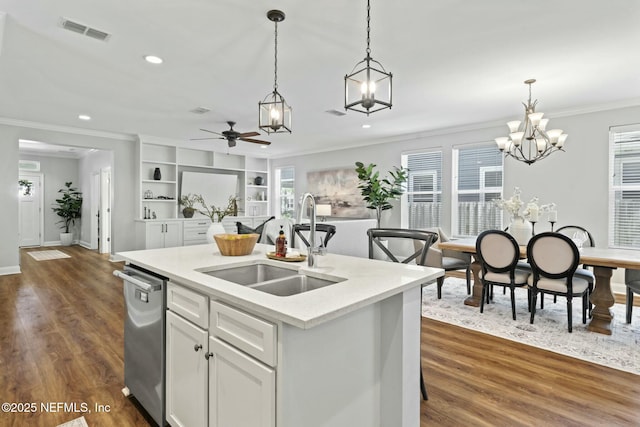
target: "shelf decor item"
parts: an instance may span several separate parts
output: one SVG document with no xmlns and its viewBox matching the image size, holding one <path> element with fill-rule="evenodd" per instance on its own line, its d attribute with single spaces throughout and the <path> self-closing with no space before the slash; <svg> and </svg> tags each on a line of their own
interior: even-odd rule
<svg viewBox="0 0 640 427">
<path fill-rule="evenodd" d="M 198 201 L 195 196 L 190 193 L 189 194 L 181 196 L 179 200 L 180 205 L 184 206 L 182 213 L 185 218 L 192 218 L 194 214 L 197 210 L 193 205 Z"/>
<path fill-rule="evenodd" d="M 73 233 L 70 229 L 71 226 L 75 225 L 75 221 L 81 218 L 82 202 L 83 200 L 82 193 L 72 186 L 72 182 L 65 182 L 65 187 L 57 191 L 62 194 L 62 197 L 55 200 L 54 206 L 51 208 L 55 213 L 62 218 L 57 224 L 63 224 L 61 227 L 64 231 L 60 233 L 61 244 L 65 246 L 71 245 L 73 238 Z"/>
<path fill-rule="evenodd" d="M 262 185 L 263 181 L 263 178 L 260 176 L 256 176 L 256 178 L 254 180 L 254 185 L 258 186 Z"/>
<path fill-rule="evenodd" d="M 161 180 L 161 171 L 159 167 L 156 167 L 154 171 L 153 178 L 155 180 Z"/>
<path fill-rule="evenodd" d="M 212 223 L 217 221 L 221 222 L 224 217 L 228 215 L 237 215 L 237 203 L 238 199 L 237 196 L 229 196 L 228 205 L 224 208 L 218 208 L 213 205 L 207 205 L 202 195 L 198 194 L 193 196 L 193 200 L 201 205 L 205 210 L 198 210 L 200 214 L 207 216 L 211 219 Z"/>
</svg>

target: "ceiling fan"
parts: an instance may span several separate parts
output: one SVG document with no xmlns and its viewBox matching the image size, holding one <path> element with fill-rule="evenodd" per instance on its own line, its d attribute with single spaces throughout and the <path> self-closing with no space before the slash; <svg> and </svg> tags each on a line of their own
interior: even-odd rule
<svg viewBox="0 0 640 427">
<path fill-rule="evenodd" d="M 202 131 L 212 133 L 220 136 L 219 137 L 199 138 L 190 139 L 193 140 L 223 139 L 226 139 L 230 148 L 236 146 L 237 140 L 264 145 L 270 145 L 270 142 L 251 138 L 249 137 L 258 136 L 261 134 L 257 132 L 247 132 L 241 133 L 234 130 L 233 126 L 237 123 L 233 121 L 227 121 L 227 123 L 231 129 L 224 131 L 221 133 L 216 132 L 205 129 L 199 129 Z"/>
</svg>

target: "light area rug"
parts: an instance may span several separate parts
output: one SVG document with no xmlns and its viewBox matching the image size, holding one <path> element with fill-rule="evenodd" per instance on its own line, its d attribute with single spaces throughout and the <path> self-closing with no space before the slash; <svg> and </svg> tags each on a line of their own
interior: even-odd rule
<svg viewBox="0 0 640 427">
<path fill-rule="evenodd" d="M 47 250 L 43 251 L 38 251 L 28 252 L 28 254 L 36 260 L 39 261 L 57 259 L 66 258 L 70 258 L 71 256 L 64 253 L 58 250 Z"/>
<path fill-rule="evenodd" d="M 88 425 L 83 415 L 80 417 L 75 419 L 58 425 L 57 427 L 88 427 Z"/>
<path fill-rule="evenodd" d="M 612 336 L 588 331 L 582 321 L 582 298 L 573 298 L 573 332 L 569 333 L 567 327 L 566 299 L 558 297 L 557 303 L 553 304 L 553 296 L 545 295 L 544 309 L 540 309 L 540 302 L 538 298 L 534 324 L 530 324 L 530 314 L 527 309 L 527 292 L 523 289 L 516 289 L 516 321 L 512 319 L 509 290 L 504 295 L 501 288 L 495 287 L 493 303 L 485 305 L 482 315 L 478 307 L 464 305 L 464 301 L 467 297 L 465 280 L 456 278 L 447 278 L 442 289 L 442 299 L 437 299 L 436 283 L 423 287 L 422 313 L 425 317 L 562 354 L 579 359 L 640 375 L 640 307 L 634 307 L 633 316 L 631 324 L 625 324 L 625 304 L 615 304 L 611 309 L 614 316 L 612 323 Z"/>
</svg>

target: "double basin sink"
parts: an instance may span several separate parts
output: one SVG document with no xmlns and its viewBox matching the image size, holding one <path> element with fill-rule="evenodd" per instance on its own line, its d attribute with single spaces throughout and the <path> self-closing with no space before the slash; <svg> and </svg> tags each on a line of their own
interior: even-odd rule
<svg viewBox="0 0 640 427">
<path fill-rule="evenodd" d="M 202 273 L 240 285 L 249 287 L 259 291 L 282 297 L 294 295 L 325 287 L 346 280 L 343 278 L 333 277 L 331 278 L 321 277 L 300 273 L 294 269 L 281 267 L 261 262 L 247 265 L 228 267 L 212 270 L 198 270 Z"/>
</svg>

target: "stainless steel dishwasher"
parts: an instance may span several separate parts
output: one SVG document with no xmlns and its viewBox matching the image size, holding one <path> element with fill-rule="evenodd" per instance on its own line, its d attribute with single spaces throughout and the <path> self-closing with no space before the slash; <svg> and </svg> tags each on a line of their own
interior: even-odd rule
<svg viewBox="0 0 640 427">
<path fill-rule="evenodd" d="M 117 270 L 112 273 L 123 279 L 124 298 L 125 302 L 124 343 L 125 387 L 122 392 L 127 396 L 132 394 L 140 404 L 160 427 L 167 424 L 165 420 L 165 329 L 166 307 L 166 285 L 167 279 L 142 268 L 132 265 L 126 265 L 123 271 Z"/>
</svg>

